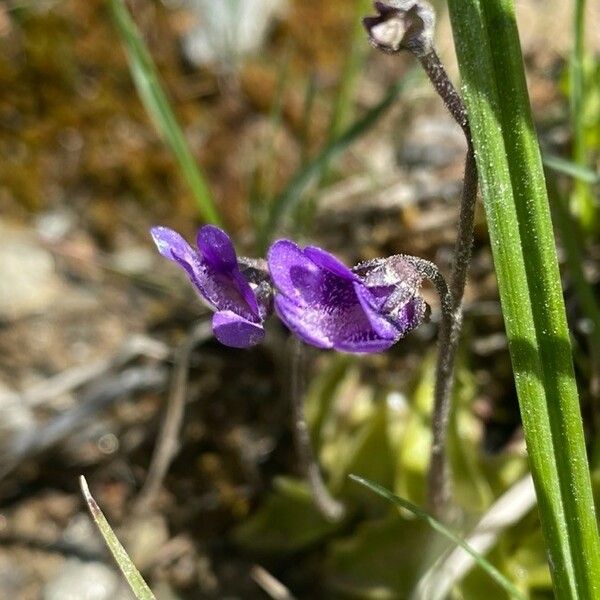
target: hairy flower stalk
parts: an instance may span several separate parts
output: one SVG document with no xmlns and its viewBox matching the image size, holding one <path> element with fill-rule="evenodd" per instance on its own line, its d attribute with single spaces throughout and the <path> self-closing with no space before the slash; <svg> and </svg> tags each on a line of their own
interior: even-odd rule
<svg viewBox="0 0 600 600">
<path fill-rule="evenodd" d="M 433 436 L 428 484 L 428 496 L 432 511 L 439 517 L 445 516 L 451 495 L 449 469 L 446 450 L 447 434 L 454 380 L 454 366 L 462 323 L 462 301 L 472 250 L 475 206 L 477 194 L 477 172 L 466 110 L 462 100 L 451 82 L 433 46 L 433 32 L 435 24 L 435 12 L 427 2 L 412 0 L 389 0 L 385 2 L 374 2 L 379 16 L 365 18 L 364 22 L 371 44 L 381 51 L 392 54 L 407 50 L 416 56 L 451 115 L 464 132 L 468 148 L 466 158 L 457 237 L 450 280 L 448 302 L 442 302 L 442 317 L 440 327 L 432 422 Z"/>
</svg>

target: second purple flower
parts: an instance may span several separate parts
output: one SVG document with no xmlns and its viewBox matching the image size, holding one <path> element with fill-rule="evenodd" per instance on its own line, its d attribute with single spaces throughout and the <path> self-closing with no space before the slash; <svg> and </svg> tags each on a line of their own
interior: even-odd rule
<svg viewBox="0 0 600 600">
<path fill-rule="evenodd" d="M 279 316 L 294 334 L 307 343 L 318 347 L 350 352 L 378 352 L 388 349 L 407 333 L 422 322 L 427 311 L 427 305 L 419 294 L 422 277 L 407 257 L 399 256 L 367 262 L 350 269 L 332 255 L 317 247 L 310 246 L 302 249 L 292 241 L 280 240 L 271 246 L 268 257 L 269 270 L 276 290 L 275 308 Z"/>
</svg>

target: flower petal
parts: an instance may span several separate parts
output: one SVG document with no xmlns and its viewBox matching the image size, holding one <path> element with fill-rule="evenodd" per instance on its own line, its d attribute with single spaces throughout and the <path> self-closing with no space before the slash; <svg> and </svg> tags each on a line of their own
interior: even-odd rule
<svg viewBox="0 0 600 600">
<path fill-rule="evenodd" d="M 197 245 L 207 266 L 216 273 L 230 279 L 230 287 L 235 288 L 236 292 L 232 291 L 228 293 L 229 297 L 239 296 L 248 306 L 235 311 L 245 316 L 248 310 L 255 318 L 259 318 L 259 309 L 256 297 L 249 283 L 240 272 L 235 249 L 231 240 L 227 233 L 214 225 L 204 225 L 197 233 Z M 228 308 L 220 303 L 214 303 L 218 310 Z M 236 303 L 240 301 L 235 299 Z"/>
<path fill-rule="evenodd" d="M 379 337 L 372 331 L 369 332 L 365 331 L 361 336 L 357 335 L 346 339 L 335 346 L 336 350 L 352 353 L 376 353 L 385 351 L 392 347 L 396 342 L 396 339 L 384 339 Z"/>
<path fill-rule="evenodd" d="M 378 352 L 387 349 L 423 320 L 427 305 L 417 294 L 421 279 L 408 261 L 383 259 L 366 263 L 351 270 L 332 255 L 317 247 L 300 248 L 290 240 L 279 240 L 270 249 L 268 258 L 269 270 L 278 293 L 275 298 L 275 308 L 282 321 L 299 337 L 308 344 L 350 352 Z"/>
<path fill-rule="evenodd" d="M 207 226 L 202 228 L 201 232 L 208 227 L 210 231 L 206 231 L 202 241 L 209 243 L 211 239 L 215 240 L 216 251 L 209 250 L 219 263 L 219 256 L 224 258 L 217 267 L 213 261 L 208 261 L 199 255 L 179 234 L 172 230 L 164 227 L 155 227 L 151 231 L 154 240 L 161 254 L 180 265 L 186 272 L 202 298 L 217 310 L 230 310 L 251 321 L 260 322 L 259 310 L 256 298 L 249 284 L 238 270 L 236 261 L 233 269 L 222 268 L 232 256 L 227 257 L 228 249 L 222 243 L 230 239 L 222 232 L 224 238 L 210 229 L 215 229 L 219 232 L 218 228 Z M 232 249 L 234 258 L 236 252 Z"/>
<path fill-rule="evenodd" d="M 207 263 L 216 270 L 223 271 L 237 269 L 237 256 L 232 242 L 230 238 L 224 231 L 217 227 L 212 225 L 205 225 L 197 232 L 197 244 L 202 256 Z"/>
<path fill-rule="evenodd" d="M 155 227 L 151 229 L 151 234 L 156 245 L 161 255 L 170 260 L 176 263 L 186 271 L 190 279 L 202 297 L 211 304 L 215 305 L 209 292 L 211 287 L 206 266 L 201 259 L 196 251 L 189 245 L 185 239 L 176 232 L 166 227 Z"/>
<path fill-rule="evenodd" d="M 249 283 L 237 268 L 231 274 L 234 283 L 238 291 L 252 314 L 256 319 L 260 319 L 261 312 L 256 295 Z"/>
<path fill-rule="evenodd" d="M 292 332 L 306 343 L 321 348 L 333 348 L 333 342 L 327 334 L 322 328 L 319 317 L 320 315 L 319 311 L 309 310 L 306 307 L 300 306 L 291 299 L 283 295 L 279 294 L 275 296 L 274 303 L 275 310 L 279 317 Z"/>
<path fill-rule="evenodd" d="M 166 227 L 153 227 L 150 231 L 153 239 L 161 255 L 171 260 L 178 262 L 183 261 L 190 262 L 196 258 L 197 254 L 180 234 Z M 176 254 L 179 258 L 175 258 Z"/>
<path fill-rule="evenodd" d="M 320 269 L 304 255 L 303 251 L 293 242 L 289 240 L 279 240 L 272 245 L 268 253 L 268 265 L 272 280 L 279 292 L 301 304 L 306 304 L 313 301 L 314 289 L 318 285 L 320 277 Z"/>
<path fill-rule="evenodd" d="M 315 246 L 309 246 L 304 249 L 304 255 L 318 266 L 329 271 L 334 274 L 344 279 L 351 281 L 358 281 L 357 276 L 349 268 L 333 255 Z"/>
<path fill-rule="evenodd" d="M 250 321 L 257 323 L 261 321 L 259 314 L 256 298 L 249 285 L 238 272 L 221 272 L 206 264 L 205 269 L 206 273 L 204 287 L 201 291 L 203 295 L 217 311 L 231 311 Z"/>
<path fill-rule="evenodd" d="M 393 345 L 398 337 L 398 333 L 392 328 L 393 334 L 389 339 L 380 336 L 373 328 L 357 298 L 353 304 L 346 304 L 339 307 L 334 306 L 328 311 L 317 305 L 300 305 L 292 299 L 278 294 L 275 298 L 275 309 L 281 320 L 288 326 L 291 331 L 307 343 L 322 348 L 333 348 L 341 351 L 354 352 L 376 352 L 384 350 Z"/>
<path fill-rule="evenodd" d="M 396 314 L 390 315 L 390 317 L 400 332 L 400 337 L 402 337 L 422 323 L 428 311 L 428 306 L 424 300 L 418 296 L 416 296 L 408 301 Z"/>
<path fill-rule="evenodd" d="M 364 285 L 355 283 L 354 288 L 365 315 L 374 331 L 377 335 L 383 339 L 397 341 L 401 334 L 397 327 L 379 311 L 380 302 L 370 292 Z"/>
<path fill-rule="evenodd" d="M 249 321 L 229 310 L 216 312 L 213 316 L 212 325 L 215 336 L 222 344 L 232 347 L 239 348 L 247 348 L 255 345 L 261 342 L 264 337 L 264 329 L 261 324 L 256 323 Z"/>
</svg>

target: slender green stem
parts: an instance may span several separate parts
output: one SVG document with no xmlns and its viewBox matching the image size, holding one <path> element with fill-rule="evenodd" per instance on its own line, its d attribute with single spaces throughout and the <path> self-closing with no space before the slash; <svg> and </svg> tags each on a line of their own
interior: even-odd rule
<svg viewBox="0 0 600 600">
<path fill-rule="evenodd" d="M 448 0 L 479 172 L 523 424 L 557 598 L 595 599 L 600 597 L 600 550 L 587 459 L 559 273 L 539 150 L 532 123 L 512 0 Z"/>
</svg>

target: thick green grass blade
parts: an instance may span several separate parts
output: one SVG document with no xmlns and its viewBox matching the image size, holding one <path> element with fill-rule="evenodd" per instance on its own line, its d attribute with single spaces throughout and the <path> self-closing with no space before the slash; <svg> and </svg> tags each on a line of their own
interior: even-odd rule
<svg viewBox="0 0 600 600">
<path fill-rule="evenodd" d="M 498 90 L 511 89 L 513 94 L 499 94 L 500 116 L 518 216 L 537 337 L 544 376 L 544 381 L 558 468 L 561 491 L 577 581 L 581 597 L 600 598 L 600 545 L 574 368 L 549 203 L 539 146 L 532 118 L 514 9 L 514 0 L 494 0 L 482 3 L 489 38 L 494 40 L 492 54 Z"/>
<path fill-rule="evenodd" d="M 322 173 L 324 168 L 345 151 L 349 146 L 372 128 L 377 121 L 393 104 L 403 91 L 413 85 L 420 73 L 415 69 L 389 88 L 388 92 L 380 102 L 352 124 L 337 138 L 329 143 L 317 156 L 298 171 L 283 191 L 273 200 L 266 223 L 258 237 L 259 250 L 264 250 L 280 225 L 284 217 L 297 207 L 305 191 Z"/>
<path fill-rule="evenodd" d="M 394 504 L 398 507 L 406 510 L 425 522 L 433 529 L 449 540 L 449 541 L 465 550 L 488 575 L 512 597 L 521 600 L 525 600 L 525 596 L 501 573 L 488 561 L 484 557 L 479 554 L 460 537 L 434 518 L 428 513 L 422 509 L 406 500 L 397 496 L 385 488 L 367 479 L 352 474 L 348 477 Z"/>
<path fill-rule="evenodd" d="M 190 150 L 184 135 L 175 117 L 165 93 L 160 83 L 157 71 L 144 41 L 123 0 L 108 0 L 118 30 L 126 49 L 132 76 L 140 97 L 155 126 L 171 148 L 183 176 L 190 188 L 202 218 L 209 223 L 220 224 L 221 219 L 213 201 L 209 187 Z"/>
<path fill-rule="evenodd" d="M 99 507 L 90 493 L 85 477 L 81 476 L 80 481 L 81 490 L 91 515 L 128 584 L 135 596 L 139 600 L 156 600 L 154 595 L 129 557 L 127 553 L 117 538 Z"/>
<path fill-rule="evenodd" d="M 598 599 L 600 553 L 584 439 L 559 273 L 539 150 L 532 123 L 512 0 L 448 0 L 465 99 L 469 114 L 512 362 L 542 526 L 548 548 L 550 564 L 557 598 Z"/>
</svg>

